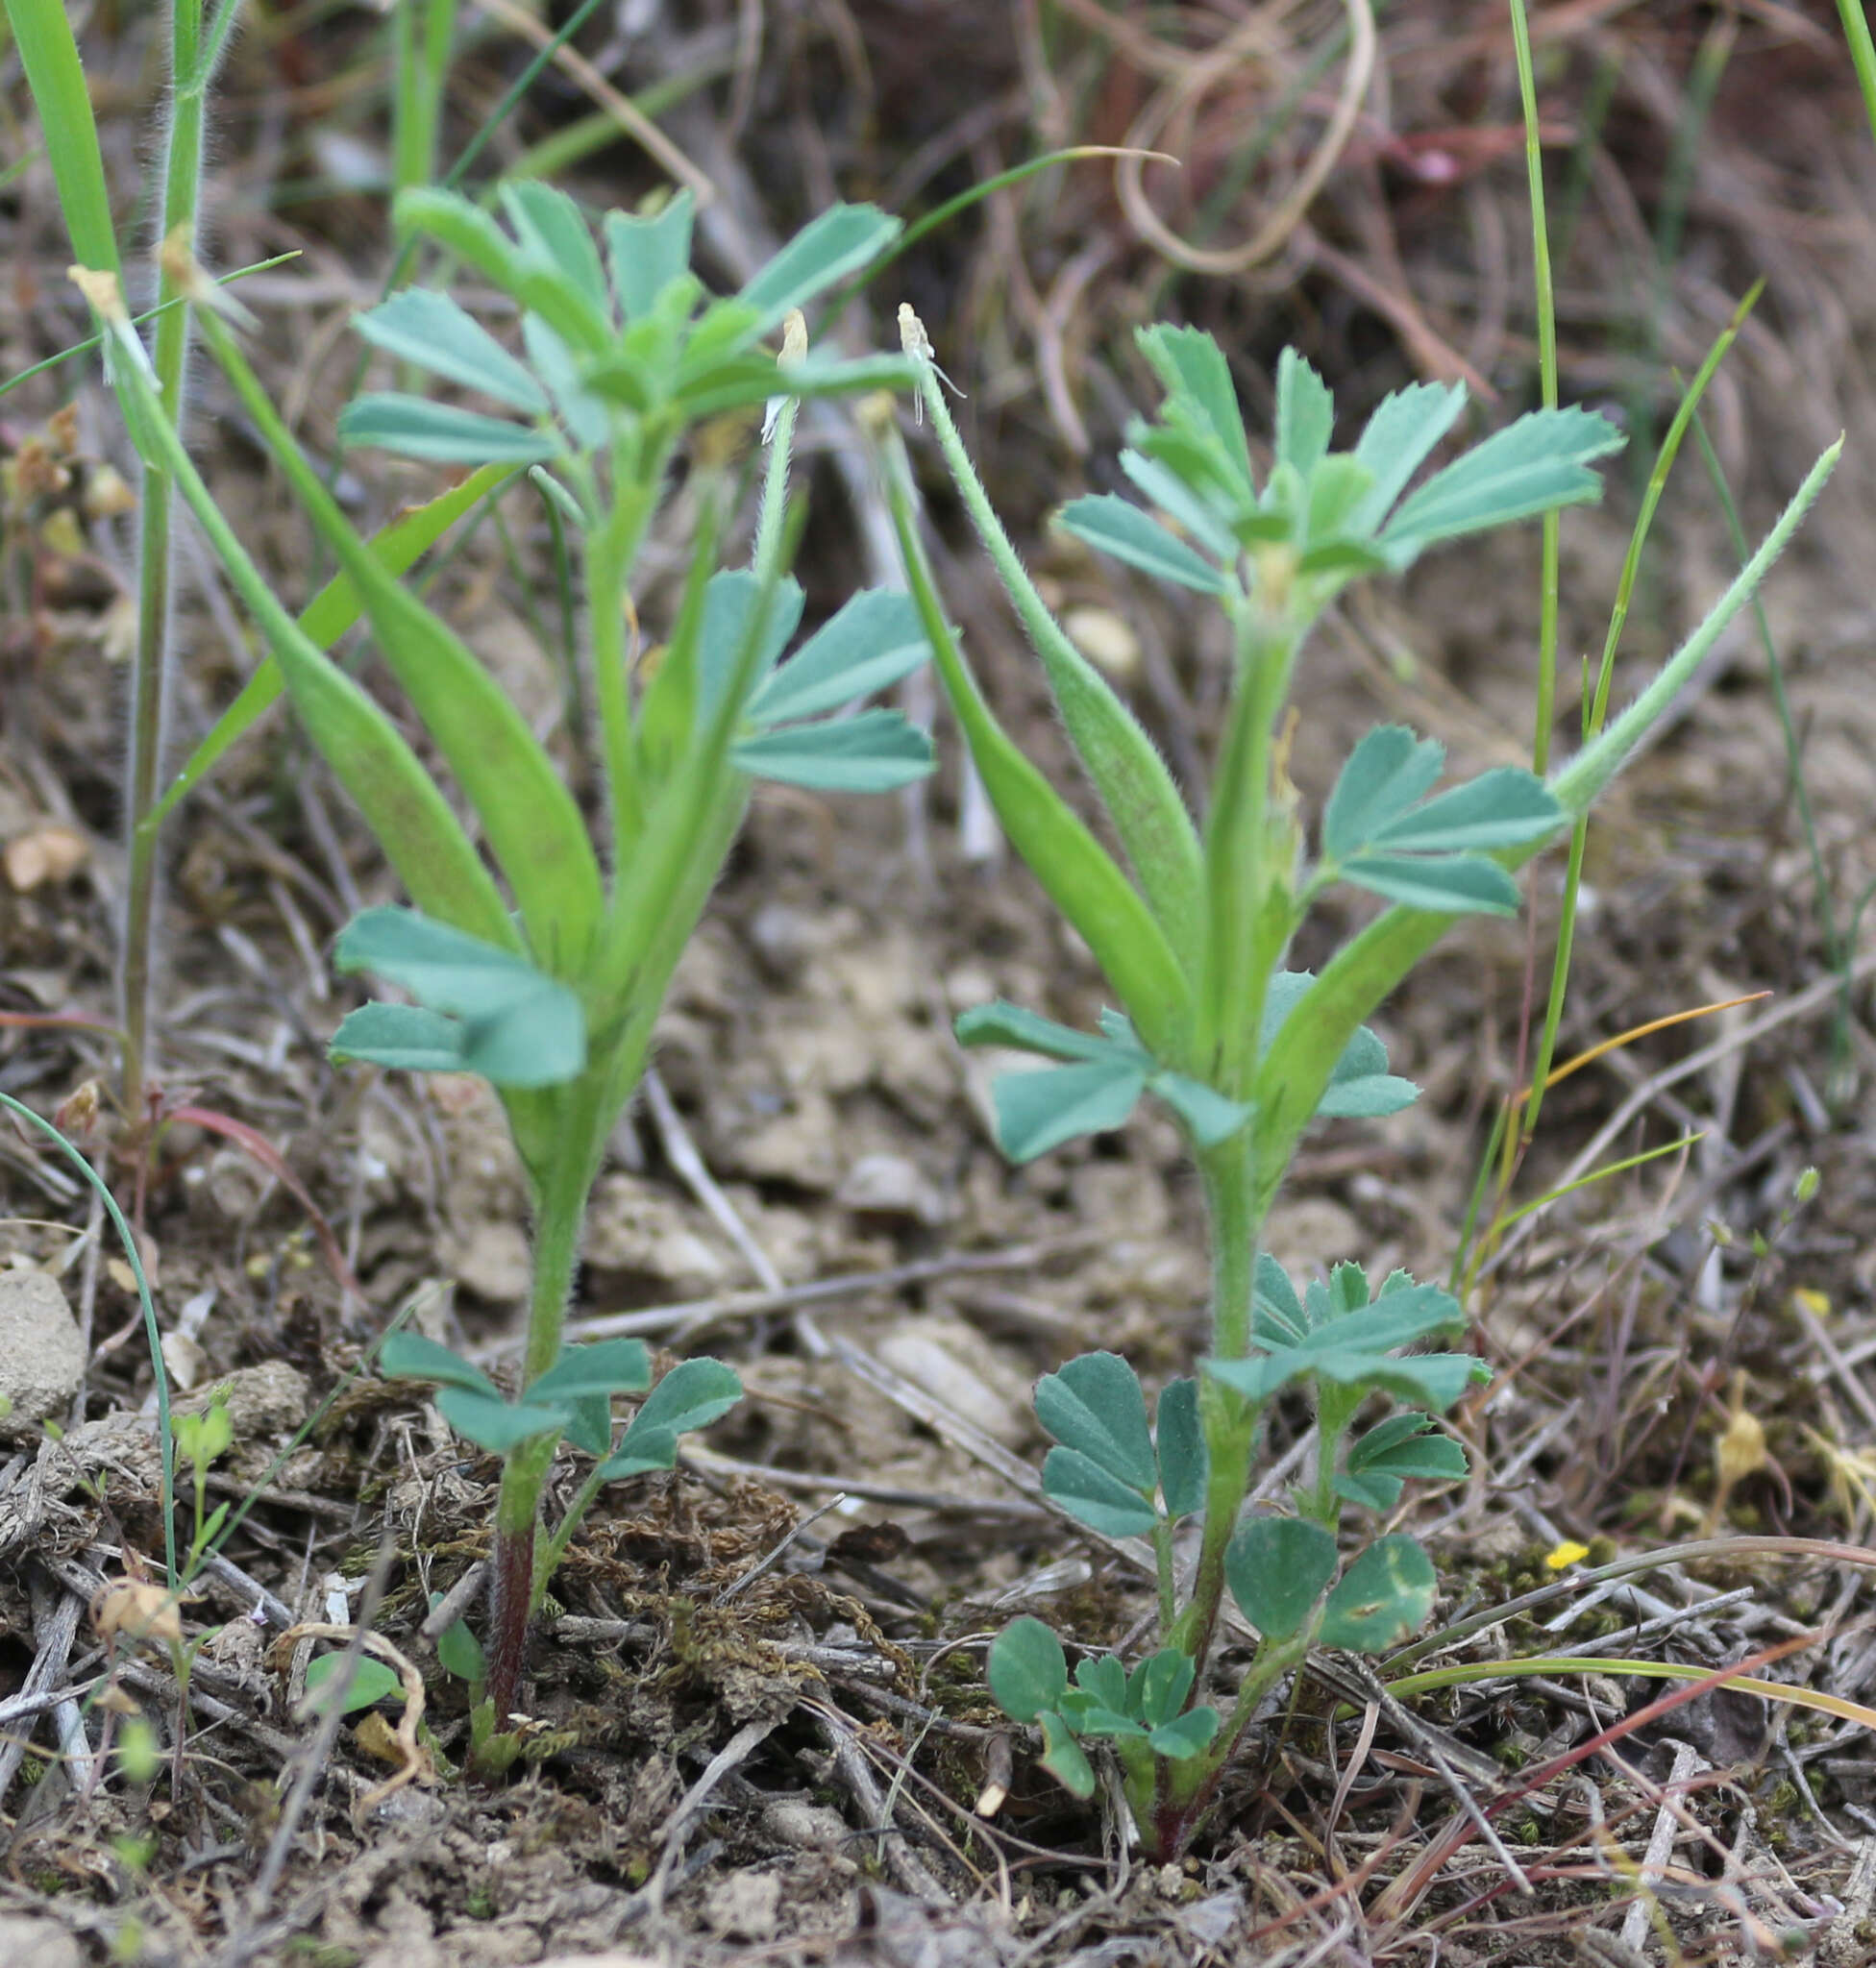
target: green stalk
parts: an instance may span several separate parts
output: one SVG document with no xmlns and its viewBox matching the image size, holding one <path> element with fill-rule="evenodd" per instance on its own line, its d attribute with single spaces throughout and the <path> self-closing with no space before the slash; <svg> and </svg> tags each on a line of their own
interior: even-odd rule
<svg viewBox="0 0 1876 1968">
<path fill-rule="evenodd" d="M 1630 538 L 1593 691 L 1583 705 L 1583 736 L 1586 744 L 1599 734 L 1606 720 L 1617 652 L 1640 574 L 1645 542 L 1678 450 L 1701 398 L 1763 289 L 1763 281 L 1754 284 L 1716 341 L 1683 397 L 1657 455 Z M 1531 1091 L 1522 1119 L 1519 1152 L 1533 1142 L 1566 997 L 1589 821 L 1586 813 L 1572 826 L 1552 973 L 1541 1041 L 1528 1079 Z M 1829 907 L 1809 819 L 1808 798 L 1798 773 L 1799 800 L 1813 847 L 1827 919 Z M 1742 562 L 1749 550 L 1733 515 L 1734 549 Z M 1775 687 L 1783 709 L 1782 676 L 1773 658 Z M 1836 960 L 1827 926 L 1827 955 Z M 1755 603 L 1763 631 L 1764 608 Z"/>
<path fill-rule="evenodd" d="M 605 1073 L 603 1069 L 590 1071 L 567 1091 L 558 1156 L 539 1182 L 533 1229 L 533 1267 L 529 1327 L 523 1372 L 523 1390 L 558 1359 L 566 1311 L 579 1260 L 580 1239 L 594 1162 L 592 1117 Z M 536 1527 L 541 1489 L 553 1462 L 557 1437 L 523 1443 L 506 1457 L 497 1507 L 491 1566 L 491 1629 L 487 1659 L 496 1730 L 503 1733 L 515 1702 L 525 1653 L 528 1623 L 534 1601 Z"/>
<path fill-rule="evenodd" d="M 1200 1551 L 1188 1602 L 1167 1639 L 1193 1659 L 1201 1676 L 1215 1632 L 1225 1584 L 1224 1558 L 1248 1488 L 1256 1439 L 1257 1411 L 1239 1394 L 1209 1375 L 1200 1375 L 1199 1408 L 1209 1463 Z M 1212 1262 L 1212 1356 L 1219 1359 L 1243 1359 L 1250 1350 L 1252 1297 L 1260 1219 L 1252 1205 L 1251 1158 L 1246 1129 L 1213 1148 L 1199 1152 L 1197 1162 L 1206 1202 Z"/>
<path fill-rule="evenodd" d="M 1540 127 L 1529 30 L 1524 0 L 1510 0 L 1511 22 L 1523 121 L 1533 244 L 1534 300 L 1539 346 L 1541 389 L 1543 406 L 1554 410 L 1560 402 L 1554 293 L 1545 210 Z M 1553 509 L 1543 516 L 1539 667 L 1531 769 L 1541 776 L 1546 774 L 1554 711 L 1560 603 L 1560 515 Z"/>
<path fill-rule="evenodd" d="M 1205 828 L 1206 935 L 1197 1065 L 1213 1085 L 1233 1098 L 1244 1098 L 1256 1065 L 1257 1042 L 1274 952 L 1269 948 L 1273 911 L 1288 928 L 1288 897 L 1275 891 L 1288 873 L 1273 867 L 1270 805 L 1273 728 L 1301 634 L 1289 615 L 1285 594 L 1232 606 L 1237 679 Z"/>
<path fill-rule="evenodd" d="M 1876 50 L 1863 0 L 1838 0 L 1839 14 L 1849 47 L 1852 62 L 1872 131 L 1872 135 L 1876 137 Z"/>
<path fill-rule="evenodd" d="M 400 0 L 394 11 L 394 81 L 393 182 L 395 190 L 430 184 L 433 177 L 439 114 L 456 25 L 457 0 Z"/>
<path fill-rule="evenodd" d="M 611 505 L 587 534 L 585 568 L 594 693 L 599 705 L 601 746 L 612 820 L 614 879 L 619 879 L 641 837 L 645 820 L 644 791 L 637 767 L 626 638 L 630 574 L 658 501 L 670 450 L 671 438 L 643 431 L 635 444 L 623 439 L 612 448 Z"/>
<path fill-rule="evenodd" d="M 148 1020 L 155 929 L 158 831 L 141 825 L 159 797 L 165 718 L 172 588 L 171 509 L 174 480 L 168 472 L 146 458 L 139 533 L 136 652 L 133 672 L 126 818 L 129 854 L 122 956 L 123 1106 L 134 1130 L 140 1125 L 149 1066 Z M 169 123 L 162 168 L 160 265 L 154 363 L 165 421 L 181 431 L 192 313 L 176 303 L 195 249 L 207 96 L 216 58 L 225 47 L 239 0 L 226 0 L 205 46 L 203 0 L 173 0 L 171 14 Z"/>
</svg>

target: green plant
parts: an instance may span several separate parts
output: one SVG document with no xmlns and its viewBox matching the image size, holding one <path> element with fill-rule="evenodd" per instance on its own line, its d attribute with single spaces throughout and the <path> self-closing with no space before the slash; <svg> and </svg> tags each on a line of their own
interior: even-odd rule
<svg viewBox="0 0 1876 1968">
<path fill-rule="evenodd" d="M 599 240 L 572 201 L 547 185 L 521 184 L 501 192 L 509 229 L 455 194 L 417 190 L 398 200 L 399 224 L 429 235 L 520 305 L 526 361 L 509 353 L 446 293 L 407 288 L 358 320 L 361 332 L 382 351 L 501 406 L 506 415 L 395 392 L 359 397 L 341 420 L 345 439 L 443 463 L 526 468 L 577 542 L 611 883 L 556 761 L 453 629 L 399 582 L 350 526 L 289 434 L 198 271 L 176 270 L 201 309 L 202 336 L 339 567 L 392 674 L 452 773 L 481 831 L 479 845 L 383 709 L 313 644 L 253 564 L 184 452 L 112 280 L 83 272 L 140 452 L 169 469 L 268 642 L 300 720 L 365 818 L 417 907 L 368 909 L 340 935 L 336 961 L 400 985 L 416 1002 L 367 1004 L 340 1025 L 333 1054 L 397 1070 L 474 1071 L 499 1090 L 532 1197 L 534 1271 L 521 1384 L 514 1399 L 445 1348 L 401 1334 L 385 1342 L 384 1368 L 440 1383 L 439 1406 L 464 1436 L 504 1460 L 495 1522 L 484 1747 L 508 1727 L 530 1618 L 580 1516 L 605 1480 L 675 1461 L 677 1435 L 713 1419 L 737 1397 L 735 1376 L 716 1362 L 690 1362 L 662 1380 L 615 1447 L 610 1400 L 648 1386 L 647 1356 L 630 1341 L 562 1350 L 562 1330 L 587 1197 L 614 1122 L 639 1082 L 662 994 L 742 821 L 754 776 L 840 791 L 887 790 L 930 770 L 929 741 L 892 710 L 826 715 L 896 682 L 927 657 L 919 612 L 903 594 L 857 595 L 784 661 L 804 600 L 785 572 L 788 457 L 800 398 L 905 383 L 911 372 L 900 357 L 832 361 L 809 355 L 800 308 L 880 253 L 899 228 L 872 208 L 835 208 L 811 224 L 733 297 L 711 299 L 690 268 L 691 200 L 681 195 L 651 216 L 607 215 Z M 686 430 L 701 420 L 766 406 L 767 469 L 752 567 L 717 568 L 725 486 L 700 459 L 689 480 L 702 511 L 679 605 L 658 662 L 629 660 L 630 577 Z M 593 1456 L 595 1467 L 543 1550 L 536 1552 L 540 1490 L 561 1439 Z M 784 329 L 780 360 L 762 342 Z"/>
<path fill-rule="evenodd" d="M 1213 1270 L 1211 1344 L 1198 1378 L 1167 1387 L 1151 1429 L 1139 1380 L 1115 1354 L 1084 1356 L 1039 1382 L 1035 1409 L 1054 1442 L 1043 1468 L 1044 1490 L 1070 1515 L 1102 1535 L 1149 1539 L 1159 1574 L 1160 1646 L 1130 1673 L 1119 1660 L 1082 1661 L 1071 1685 L 1060 1646 L 1038 1621 L 1019 1620 L 991 1647 L 990 1685 L 1010 1714 L 1042 1727 L 1047 1766 L 1080 1795 L 1094 1784 L 1083 1740 L 1111 1740 L 1147 1851 L 1176 1856 L 1203 1818 L 1225 1762 L 1262 1699 L 1316 1644 L 1375 1654 L 1400 1644 L 1425 1620 L 1438 1587 L 1432 1562 L 1410 1536 L 1359 1537 L 1345 1565 L 1350 1513 L 1392 1512 L 1409 1481 L 1458 1479 L 1468 1459 L 1437 1421 L 1487 1369 L 1469 1354 L 1402 1350 L 1464 1328 L 1460 1303 L 1441 1288 L 1344 1265 L 1298 1292 L 1258 1240 L 1303 1130 L 1318 1118 L 1383 1116 L 1415 1097 L 1363 1021 L 1462 914 L 1516 911 L 1515 871 L 1592 803 L 1757 584 L 1835 465 L 1828 452 L 1741 576 L 1638 701 L 1548 778 L 1507 767 L 1441 792 L 1442 748 L 1396 726 L 1370 731 L 1344 766 L 1319 818 L 1313 859 L 1281 733 L 1298 652 L 1325 606 L 1353 578 L 1408 568 L 1427 548 L 1597 496 L 1592 463 L 1622 441 L 1606 422 L 1578 408 L 1536 410 L 1413 484 L 1466 406 L 1463 388 L 1418 385 L 1384 401 L 1350 453 L 1331 451 L 1331 394 L 1294 351 L 1278 363 L 1273 459 L 1259 487 L 1225 357 L 1201 332 L 1157 326 L 1138 338 L 1165 395 L 1158 421 L 1132 425 L 1122 469 L 1167 523 L 1116 495 L 1074 500 L 1058 514 L 1063 529 L 1127 565 L 1212 599 L 1228 627 L 1236 663 L 1206 813 L 1195 820 L 1144 730 L 1050 616 L 1003 534 L 949 414 L 922 326 L 902 309 L 901 333 L 951 477 L 1043 662 L 1063 724 L 1132 872 L 1128 873 L 999 726 L 947 627 L 919 537 L 909 462 L 896 430 L 879 428 L 901 549 L 954 713 L 1008 837 L 1098 962 L 1119 1003 L 1091 1035 L 1001 1002 L 964 1013 L 958 1037 L 1039 1053 L 1052 1064 L 997 1083 L 999 1138 L 1017 1160 L 1123 1120 L 1148 1091 L 1169 1108 L 1197 1165 L 1208 1207 Z M 1278 1398 L 1300 1396 L 1316 1420 L 1316 1466 L 1282 1513 L 1244 1516 L 1261 1422 Z M 1284 967 L 1293 939 L 1317 898 L 1344 883 L 1389 904 L 1315 975 Z M 1224 1720 L 1202 1700 L 1227 1590 L 1260 1639 Z M 1172 1534 L 1183 1518 L 1201 1519 L 1194 1569 L 1179 1577 Z M 1377 1395 L 1402 1405 L 1360 1428 Z"/>
</svg>

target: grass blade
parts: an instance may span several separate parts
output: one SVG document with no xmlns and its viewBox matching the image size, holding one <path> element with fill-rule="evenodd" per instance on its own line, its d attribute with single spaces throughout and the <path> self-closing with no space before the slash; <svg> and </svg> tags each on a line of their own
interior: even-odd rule
<svg viewBox="0 0 1876 1968">
<path fill-rule="evenodd" d="M 120 265 L 94 114 L 64 0 L 6 0 L 7 13 L 39 119 L 45 147 L 76 258 L 84 265 L 115 273 Z"/>
</svg>

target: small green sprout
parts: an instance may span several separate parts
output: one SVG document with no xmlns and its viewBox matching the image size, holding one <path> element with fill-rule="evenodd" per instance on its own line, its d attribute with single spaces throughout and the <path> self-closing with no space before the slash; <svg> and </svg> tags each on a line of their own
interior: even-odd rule
<svg viewBox="0 0 1876 1968">
<path fill-rule="evenodd" d="M 1054 1442 L 1043 1466 L 1044 1490 L 1065 1513 L 1104 1537 L 1146 1539 L 1157 1563 L 1161 1644 L 1143 1663 L 1084 1660 L 1071 1683 L 1061 1643 L 1035 1618 L 1018 1619 L 990 1647 L 989 1685 L 1006 1713 L 1041 1729 L 1044 1764 L 1078 1796 L 1092 1793 L 1089 1741 L 1111 1743 L 1147 1853 L 1176 1857 L 1203 1820 L 1227 1759 L 1264 1696 L 1316 1646 L 1384 1655 L 1422 1626 L 1438 1589 L 1433 1562 L 1410 1535 L 1352 1536 L 1356 1513 L 1393 1513 L 1410 1483 L 1462 1480 L 1469 1458 L 1441 1420 L 1489 1370 L 1469 1353 L 1419 1349 L 1465 1329 L 1460 1303 L 1442 1288 L 1345 1264 L 1299 1289 L 1258 1242 L 1303 1131 L 1321 1118 L 1377 1119 L 1417 1097 L 1363 1021 L 1459 918 L 1518 910 L 1517 871 L 1588 806 L 1670 701 L 1781 549 L 1836 461 L 1828 452 L 1741 578 L 1633 706 L 1549 779 L 1508 766 L 1443 789 L 1443 748 L 1396 725 L 1370 730 L 1345 763 L 1310 836 L 1282 739 L 1297 660 L 1313 626 L 1351 580 L 1404 570 L 1436 546 L 1599 496 L 1595 465 L 1624 441 L 1605 420 L 1579 407 L 1534 411 L 1421 477 L 1466 407 L 1464 387 L 1419 384 L 1385 399 L 1350 452 L 1334 452 L 1331 392 L 1294 350 L 1278 361 L 1271 461 L 1259 480 L 1225 356 L 1205 333 L 1163 325 L 1141 332 L 1138 345 L 1165 392 L 1158 418 L 1132 424 L 1120 464 L 1144 504 L 1111 494 L 1072 500 L 1056 517 L 1063 531 L 1148 577 L 1208 598 L 1223 617 L 1235 662 L 1207 805 L 1195 815 L 1141 725 L 1047 608 L 1003 532 L 950 418 L 924 328 L 902 308 L 901 341 L 954 482 L 1043 665 L 1063 723 L 1121 854 L 1113 854 L 1000 727 L 948 626 L 920 539 L 913 480 L 901 433 L 881 424 L 877 436 L 903 558 L 952 710 L 1008 838 L 1101 967 L 1114 1000 L 1091 1034 L 1000 1001 L 958 1018 L 960 1041 L 1027 1050 L 1046 1064 L 1000 1078 L 993 1090 L 1000 1144 L 1018 1162 L 1124 1121 L 1148 1095 L 1167 1109 L 1197 1168 L 1208 1206 L 1213 1266 L 1211 1346 L 1197 1376 L 1166 1387 L 1152 1422 L 1132 1367 L 1111 1352 L 1074 1359 L 1036 1386 L 1035 1412 Z M 1262 1422 L 1277 1400 L 1304 1402 L 1316 1419 L 1316 1465 L 1283 1509 L 1246 1514 Z M 1331 889 L 1358 889 L 1389 905 L 1314 974 L 1288 965 L 1293 940 Z M 1203 1699 L 1226 1593 L 1259 1638 L 1225 1719 Z M 1183 1571 L 1173 1534 L 1198 1519 L 1197 1559 Z"/>
</svg>

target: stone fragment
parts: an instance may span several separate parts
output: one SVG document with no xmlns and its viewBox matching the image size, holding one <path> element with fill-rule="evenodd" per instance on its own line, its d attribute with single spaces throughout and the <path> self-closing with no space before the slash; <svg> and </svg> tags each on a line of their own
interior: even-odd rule
<svg viewBox="0 0 1876 1968">
<path fill-rule="evenodd" d="M 32 1438 L 39 1422 L 62 1412 L 72 1401 L 83 1382 L 86 1361 L 80 1334 L 60 1286 L 49 1274 L 35 1270 L 0 1271 L 0 1440 Z M 12 1958 L 0 1949 L 0 1961 Z"/>
<path fill-rule="evenodd" d="M 1020 1407 L 964 1357 L 968 1348 L 994 1374 L 984 1342 L 965 1328 L 947 1330 L 947 1344 L 910 1320 L 901 1322 L 877 1344 L 876 1355 L 883 1363 L 942 1404 L 1011 1449 L 1026 1447 L 1031 1430 Z"/>
<path fill-rule="evenodd" d="M 836 1202 L 854 1213 L 911 1218 L 930 1228 L 947 1220 L 946 1201 L 910 1158 L 884 1152 L 863 1154 L 852 1166 L 836 1193 Z"/>
<path fill-rule="evenodd" d="M 75 1936 L 51 1920 L 21 1914 L 0 1915 L 0 1959 L 10 1968 L 83 1968 L 84 1956 Z"/>
</svg>

